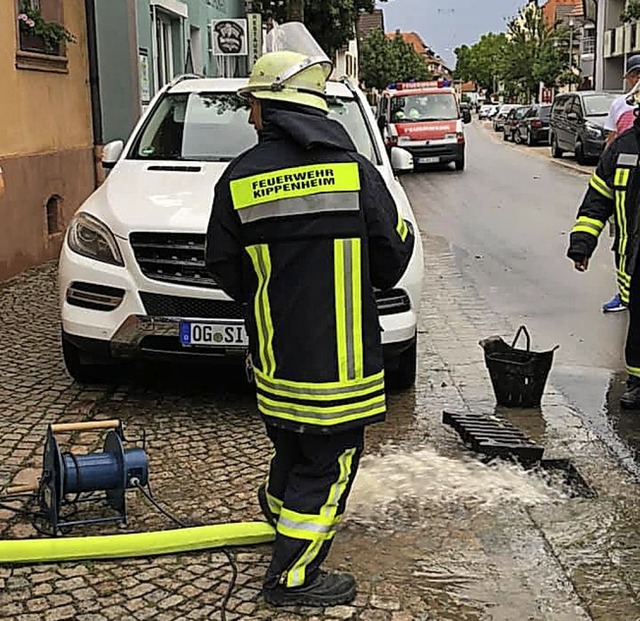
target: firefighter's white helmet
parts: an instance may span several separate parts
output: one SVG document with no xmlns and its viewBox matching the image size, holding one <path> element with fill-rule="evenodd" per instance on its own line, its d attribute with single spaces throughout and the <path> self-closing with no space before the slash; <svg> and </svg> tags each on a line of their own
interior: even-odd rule
<svg viewBox="0 0 640 621">
<path fill-rule="evenodd" d="M 238 90 L 239 94 L 248 95 L 261 99 L 280 101 L 309 106 L 328 112 L 326 100 L 326 81 L 334 66 L 302 23 L 295 22 L 282 25 L 276 25 L 268 35 L 266 44 L 267 52 L 256 61 L 247 86 Z"/>
</svg>

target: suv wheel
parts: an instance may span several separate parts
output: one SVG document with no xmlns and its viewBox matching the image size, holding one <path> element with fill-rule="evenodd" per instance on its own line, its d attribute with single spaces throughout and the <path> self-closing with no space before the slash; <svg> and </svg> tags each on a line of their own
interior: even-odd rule
<svg viewBox="0 0 640 621">
<path fill-rule="evenodd" d="M 70 376 L 79 383 L 86 384 L 94 384 L 107 383 L 113 380 L 117 366 L 113 364 L 112 359 L 100 359 L 92 358 L 70 342 L 63 333 L 62 340 L 62 350 L 65 366 Z"/>
<path fill-rule="evenodd" d="M 578 139 L 575 146 L 575 158 L 577 163 L 581 165 L 585 164 L 587 160 L 584 151 L 584 146 L 581 140 Z"/>
<path fill-rule="evenodd" d="M 417 341 L 414 341 L 412 345 L 401 353 L 397 359 L 397 366 L 386 372 L 386 385 L 393 390 L 405 390 L 410 388 L 415 384 L 417 369 Z"/>
<path fill-rule="evenodd" d="M 559 148 L 555 134 L 553 134 L 551 138 L 551 153 L 553 158 L 561 158 L 563 155 L 563 151 Z"/>
</svg>

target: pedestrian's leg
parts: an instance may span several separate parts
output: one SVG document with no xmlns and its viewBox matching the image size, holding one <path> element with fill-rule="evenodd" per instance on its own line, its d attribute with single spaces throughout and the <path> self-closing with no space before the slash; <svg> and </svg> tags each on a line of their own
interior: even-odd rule
<svg viewBox="0 0 640 621">
<path fill-rule="evenodd" d="M 324 574 L 319 571 L 320 566 L 326 558 L 345 509 L 346 504 L 357 470 L 364 443 L 364 428 L 337 434 L 299 436 L 302 458 L 289 472 L 282 510 L 278 521 L 276 538 L 272 560 L 265 581 L 265 598 L 272 603 L 280 605 L 300 604 L 326 606 L 350 602 L 355 595 L 355 582 L 352 576 Z"/>
<path fill-rule="evenodd" d="M 627 389 L 621 398 L 621 406 L 628 409 L 636 409 L 640 408 L 640 274 L 633 276 L 630 289 L 629 303 L 628 307 L 629 311 L 629 319 L 626 343 L 625 348 L 625 353 L 628 375 Z"/>
<path fill-rule="evenodd" d="M 299 438 L 298 434 L 267 424 L 266 428 L 267 434 L 273 444 L 274 450 L 264 488 L 264 500 L 260 497 L 260 502 L 263 513 L 268 512 L 266 518 L 272 517 L 272 522 L 276 522 L 281 511 L 289 474 L 295 463 L 299 462 L 301 458 L 300 448 L 298 442 Z"/>
</svg>

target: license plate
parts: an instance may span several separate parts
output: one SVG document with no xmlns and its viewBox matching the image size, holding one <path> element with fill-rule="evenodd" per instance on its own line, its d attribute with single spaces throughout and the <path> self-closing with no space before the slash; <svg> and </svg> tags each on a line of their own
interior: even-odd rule
<svg viewBox="0 0 640 621">
<path fill-rule="evenodd" d="M 424 158 L 419 158 L 418 157 L 417 162 L 421 164 L 430 164 L 437 163 L 441 162 L 439 157 L 422 157 Z"/>
<path fill-rule="evenodd" d="M 183 346 L 235 347 L 248 347 L 248 337 L 243 323 L 233 322 L 190 322 L 184 321 L 180 323 L 180 339 Z"/>
</svg>

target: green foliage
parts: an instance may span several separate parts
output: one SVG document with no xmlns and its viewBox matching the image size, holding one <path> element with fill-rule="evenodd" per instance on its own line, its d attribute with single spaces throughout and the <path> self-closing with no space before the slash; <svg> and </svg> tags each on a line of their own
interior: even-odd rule
<svg viewBox="0 0 640 621">
<path fill-rule="evenodd" d="M 489 33 L 482 36 L 478 43 L 471 47 L 464 45 L 455 50 L 457 60 L 455 78 L 465 81 L 473 81 L 483 88 L 493 92 L 504 71 L 506 53 L 508 45 L 507 36 L 503 33 Z"/>
<path fill-rule="evenodd" d="M 43 41 L 45 49 L 48 53 L 55 53 L 62 42 L 74 43 L 76 40 L 75 36 L 62 25 L 55 22 L 47 22 L 42 16 L 40 11 L 36 9 L 25 6 L 18 16 L 19 28 L 20 32 L 26 35 L 32 36 L 41 37 Z"/>
<path fill-rule="evenodd" d="M 304 16 L 304 22 L 311 33 L 325 51 L 330 56 L 345 45 L 355 36 L 357 22 L 361 12 L 372 12 L 375 8 L 375 0 L 295 0 L 264 0 L 260 2 L 254 2 L 254 6 L 266 16 L 271 16 L 280 24 L 303 12 Z"/>
<path fill-rule="evenodd" d="M 502 84 L 507 95 L 517 97 L 527 101 L 537 94 L 540 81 L 547 86 L 569 83 L 576 80 L 576 76 L 570 71 L 568 33 L 566 29 L 549 27 L 545 22 L 541 8 L 533 4 L 529 4 L 520 11 L 517 17 L 508 22 L 506 33 L 484 35 L 474 46 L 463 46 L 456 49 L 457 62 L 456 75 L 459 79 L 476 81 L 481 87 L 493 92 L 498 84 Z"/>
<path fill-rule="evenodd" d="M 640 0 L 629 0 L 625 8 L 620 15 L 620 19 L 623 23 L 627 23 L 635 21 L 640 20 Z"/>
<path fill-rule="evenodd" d="M 393 39 L 387 38 L 381 29 L 374 29 L 368 35 L 360 48 L 360 75 L 363 82 L 369 87 L 383 89 L 393 82 L 400 82 L 414 80 L 428 80 L 432 78 L 422 57 L 416 52 L 412 46 L 404 41 L 401 35 L 397 34 Z"/>
</svg>

